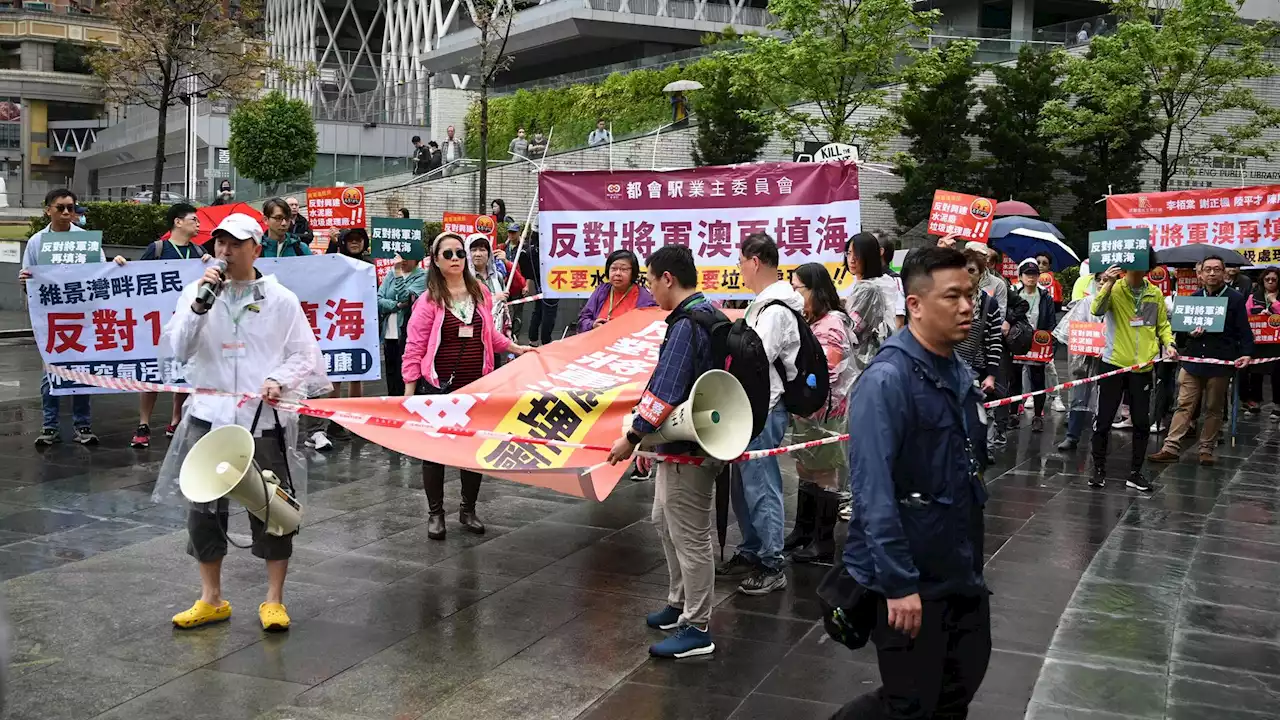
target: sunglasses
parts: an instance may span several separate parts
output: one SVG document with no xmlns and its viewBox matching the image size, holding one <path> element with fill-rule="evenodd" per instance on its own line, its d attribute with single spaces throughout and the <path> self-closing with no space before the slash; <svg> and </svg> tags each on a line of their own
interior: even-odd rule
<svg viewBox="0 0 1280 720">
<path fill-rule="evenodd" d="M 465 260 L 466 254 L 464 250 L 445 249 L 440 252 L 440 257 L 445 260 Z"/>
<path fill-rule="evenodd" d="M 55 211 L 62 212 L 74 212 L 77 207 L 73 204 L 57 204 L 52 206 Z"/>
</svg>

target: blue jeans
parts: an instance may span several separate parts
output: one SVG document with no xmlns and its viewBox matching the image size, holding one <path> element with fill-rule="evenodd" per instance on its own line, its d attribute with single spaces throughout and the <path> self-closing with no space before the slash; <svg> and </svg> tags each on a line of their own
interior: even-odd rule
<svg viewBox="0 0 1280 720">
<path fill-rule="evenodd" d="M 1097 391 L 1096 382 L 1070 388 L 1070 395 L 1069 411 L 1066 437 L 1078 441 L 1086 430 L 1091 430 L 1092 411 L 1091 406 L 1096 399 L 1094 395 Z"/>
<path fill-rule="evenodd" d="M 43 428 L 58 429 L 59 423 L 60 397 L 51 395 L 51 385 L 48 377 L 46 374 L 41 381 L 41 390 L 43 417 Z M 74 428 L 90 427 L 90 396 L 86 394 L 71 395 Z"/>
<path fill-rule="evenodd" d="M 785 523 L 781 474 L 778 460 L 776 456 L 747 461 L 741 464 L 740 471 L 741 482 L 734 485 L 731 494 L 733 509 L 744 538 L 736 551 L 745 558 L 773 570 L 781 568 L 783 564 L 784 527 Z M 773 449 L 780 445 L 791 418 L 781 401 L 770 413 L 760 434 L 751 441 L 747 450 Z"/>
</svg>

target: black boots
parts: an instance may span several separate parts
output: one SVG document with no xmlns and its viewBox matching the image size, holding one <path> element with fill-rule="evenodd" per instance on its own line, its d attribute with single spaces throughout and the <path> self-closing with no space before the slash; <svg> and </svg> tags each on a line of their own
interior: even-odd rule
<svg viewBox="0 0 1280 720">
<path fill-rule="evenodd" d="M 444 540 L 446 533 L 444 518 L 443 488 L 444 480 L 444 466 L 433 463 L 423 463 L 423 483 L 428 503 L 429 516 L 427 531 L 430 540 Z"/>
<path fill-rule="evenodd" d="M 484 534 L 485 526 L 478 519 L 475 512 L 475 508 L 478 497 L 482 477 L 479 473 L 463 470 L 461 473 L 462 497 L 458 519 L 463 528 L 470 532 L 477 534 Z"/>
<path fill-rule="evenodd" d="M 802 485 L 800 497 L 809 494 L 813 509 L 813 533 L 811 542 L 794 552 L 791 557 L 794 563 L 805 563 L 833 564 L 835 556 L 835 525 L 838 519 L 840 499 L 837 493 L 811 486 L 807 488 Z"/>
<path fill-rule="evenodd" d="M 808 545 L 812 540 L 816 516 L 816 508 L 812 494 L 802 486 L 797 494 L 797 505 L 795 522 L 793 530 L 784 539 L 784 552 L 789 552 Z"/>
<path fill-rule="evenodd" d="M 423 485 L 427 497 L 429 514 L 427 532 L 430 540 L 442 540 L 446 537 L 445 516 L 443 495 L 444 475 L 444 466 L 433 463 L 423 463 Z M 482 478 L 479 473 L 461 470 L 462 497 L 458 519 L 463 528 L 475 534 L 483 534 L 486 528 L 478 519 L 475 511 Z"/>
</svg>

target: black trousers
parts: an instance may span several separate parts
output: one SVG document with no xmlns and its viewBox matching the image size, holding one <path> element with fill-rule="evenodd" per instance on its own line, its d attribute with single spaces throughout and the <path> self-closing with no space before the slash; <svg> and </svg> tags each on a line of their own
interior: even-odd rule
<svg viewBox="0 0 1280 720">
<path fill-rule="evenodd" d="M 402 374 L 402 362 L 404 343 L 402 339 L 383 341 L 384 357 L 384 373 L 386 380 L 388 396 L 400 396 L 404 394 L 405 386 Z"/>
<path fill-rule="evenodd" d="M 968 717 L 968 706 L 979 689 L 987 671 L 992 646 L 989 597 L 985 592 L 979 596 L 953 596 L 923 602 L 921 628 L 914 639 L 891 628 L 887 621 L 887 606 L 882 599 L 879 604 L 877 626 L 870 639 L 875 644 L 882 686 L 845 704 L 830 720 L 962 720 Z"/>
<path fill-rule="evenodd" d="M 1046 366 L 1042 364 L 1030 365 L 1012 364 L 1012 374 L 1009 379 L 1010 397 L 1019 395 L 1026 391 L 1023 387 L 1023 369 L 1026 368 L 1030 381 L 1031 386 L 1029 391 L 1039 391 L 1045 389 L 1046 377 Z M 1032 397 L 1035 417 L 1043 416 L 1047 395 L 1043 393 Z M 1020 415 L 1021 402 L 1014 409 L 1014 413 Z"/>
<path fill-rule="evenodd" d="M 539 300 L 532 303 L 534 307 L 528 331 L 529 342 L 539 341 L 544 345 L 552 342 L 552 336 L 557 317 L 559 299 L 555 300 Z"/>
<path fill-rule="evenodd" d="M 1155 370 L 1155 385 L 1150 419 L 1152 423 L 1167 426 L 1167 420 L 1172 417 L 1178 394 L 1178 385 L 1177 376 L 1179 365 L 1173 362 L 1156 363 Z"/>
<path fill-rule="evenodd" d="M 1105 467 L 1111 426 L 1126 391 L 1129 395 L 1130 416 L 1132 421 L 1132 441 L 1131 471 L 1141 470 L 1147 452 L 1150 424 L 1149 412 L 1154 371 L 1142 372 L 1129 372 L 1099 380 L 1098 414 L 1095 419 L 1095 426 L 1092 438 L 1092 454 L 1095 467 Z M 1116 370 L 1118 366 L 1102 363 L 1100 369 L 1102 373 Z"/>
<path fill-rule="evenodd" d="M 1260 404 L 1264 402 L 1264 379 L 1269 375 L 1271 379 L 1272 400 L 1280 409 L 1280 360 L 1251 368 L 1247 371 L 1240 373 L 1241 381 L 1241 400 L 1247 402 L 1256 402 Z"/>
</svg>

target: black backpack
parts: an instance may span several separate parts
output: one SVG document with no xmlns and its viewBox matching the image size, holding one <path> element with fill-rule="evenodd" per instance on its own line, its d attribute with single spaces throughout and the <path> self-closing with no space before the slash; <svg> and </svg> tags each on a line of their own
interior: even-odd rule
<svg viewBox="0 0 1280 720">
<path fill-rule="evenodd" d="M 714 365 L 727 371 L 738 380 L 748 395 L 753 414 L 752 437 L 758 436 L 765 424 L 770 408 L 769 364 L 763 343 L 758 334 L 742 319 L 731 321 L 718 310 L 712 313 L 690 313 L 686 314 L 707 331 L 712 341 L 712 359 Z M 796 318 L 800 331 L 801 345 L 796 361 L 797 377 L 784 383 L 783 403 L 790 413 L 808 416 L 824 407 L 829 398 L 829 379 L 825 354 L 808 325 L 798 313 L 779 301 L 770 301 L 761 311 L 776 303 L 784 305 Z M 779 359 L 773 364 L 781 378 L 786 378 L 784 363 Z"/>
<path fill-rule="evenodd" d="M 1006 320 L 1010 325 L 1010 329 L 1005 339 L 1006 345 L 1011 354 L 1015 356 L 1027 354 L 1031 348 L 1035 330 L 1029 321 L 1028 314 L 1030 307 L 1027 301 L 1011 292 L 1008 297 L 1008 304 L 1006 312 Z"/>
<path fill-rule="evenodd" d="M 781 358 L 775 360 L 774 367 L 784 381 L 784 392 L 782 398 L 785 408 L 793 415 L 807 417 L 826 407 L 829 399 L 829 371 L 825 351 L 802 315 L 780 300 L 767 302 L 761 309 L 761 313 L 773 305 L 780 305 L 791 313 L 797 324 L 800 343 L 795 362 L 797 373 L 794 379 L 786 380 L 785 366 Z"/>
<path fill-rule="evenodd" d="M 748 396 L 752 413 L 752 438 L 756 437 L 762 430 L 769 411 L 770 390 L 768 381 L 761 382 L 761 378 L 767 378 L 769 365 L 762 341 L 743 319 L 731 321 L 719 310 L 708 312 L 687 312 L 676 310 L 680 315 L 668 320 L 670 327 L 680 317 L 687 317 L 706 330 L 711 340 L 711 351 L 713 367 L 729 372 L 738 380 Z"/>
</svg>

